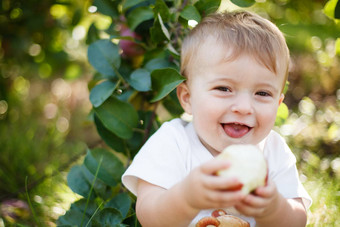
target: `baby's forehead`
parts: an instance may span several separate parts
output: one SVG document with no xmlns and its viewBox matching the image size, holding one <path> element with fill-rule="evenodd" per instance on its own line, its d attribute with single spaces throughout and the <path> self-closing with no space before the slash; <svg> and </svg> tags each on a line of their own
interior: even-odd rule
<svg viewBox="0 0 340 227">
<path fill-rule="evenodd" d="M 270 63 L 264 61 L 267 59 L 261 57 L 260 53 L 246 50 L 242 50 L 238 49 L 233 46 L 224 43 L 212 36 L 207 36 L 200 44 L 200 45 L 195 48 L 196 50 L 192 53 L 190 62 L 187 66 L 186 71 L 186 75 L 189 81 L 193 79 L 199 74 L 212 67 L 220 65 L 225 63 L 234 61 L 242 57 L 247 57 L 254 62 L 272 72 L 274 76 L 282 78 L 282 84 L 286 83 L 285 82 L 286 76 L 286 68 L 287 66 L 284 61 L 277 61 L 276 71 L 273 70 L 273 68 L 268 66 Z M 244 67 L 248 67 L 245 64 Z"/>
<path fill-rule="evenodd" d="M 200 45 L 197 46 L 192 54 L 192 58 L 195 59 L 192 63 L 201 64 L 208 63 L 212 61 L 219 61 L 224 60 L 228 58 L 228 56 L 231 56 L 234 50 L 233 51 L 234 48 L 222 42 L 217 40 L 217 38 L 212 36 L 213 35 L 208 35 L 205 39 L 200 42 Z"/>
<path fill-rule="evenodd" d="M 246 56 L 251 58 L 256 61 L 261 65 L 266 66 L 271 72 L 272 70 L 276 74 L 275 70 L 267 66 L 271 63 L 264 61 L 266 60 L 262 52 L 255 51 L 251 49 L 241 48 L 232 44 L 224 42 L 216 37 L 209 34 L 206 38 L 201 41 L 199 45 L 195 47 L 191 54 L 191 59 L 190 63 L 191 63 L 193 67 L 198 67 L 202 66 L 207 65 L 217 64 L 235 60 L 241 56 Z"/>
</svg>

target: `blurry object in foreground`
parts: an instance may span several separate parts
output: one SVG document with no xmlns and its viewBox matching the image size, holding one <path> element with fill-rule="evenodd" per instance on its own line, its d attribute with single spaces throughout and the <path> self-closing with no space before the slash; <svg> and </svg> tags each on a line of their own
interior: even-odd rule
<svg viewBox="0 0 340 227">
<path fill-rule="evenodd" d="M 7 221 L 11 223 L 14 223 L 19 220 L 25 220 L 29 218 L 30 216 L 30 212 L 28 204 L 24 201 L 16 199 L 10 199 L 1 203 L 0 210 L 1 216 Z"/>
</svg>

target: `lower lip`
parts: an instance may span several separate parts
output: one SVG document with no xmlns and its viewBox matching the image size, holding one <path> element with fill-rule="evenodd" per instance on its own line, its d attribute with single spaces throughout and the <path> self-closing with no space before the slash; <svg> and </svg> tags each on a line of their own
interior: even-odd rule
<svg viewBox="0 0 340 227">
<path fill-rule="evenodd" d="M 252 128 L 247 127 L 243 127 L 235 125 L 229 124 L 224 124 L 222 126 L 225 132 L 229 137 L 234 138 L 241 138 L 247 134 L 251 129 Z"/>
</svg>

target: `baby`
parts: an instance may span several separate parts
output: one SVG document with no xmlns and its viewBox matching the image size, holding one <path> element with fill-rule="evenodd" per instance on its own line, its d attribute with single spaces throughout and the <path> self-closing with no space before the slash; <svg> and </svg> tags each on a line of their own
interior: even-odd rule
<svg viewBox="0 0 340 227">
<path fill-rule="evenodd" d="M 143 146 L 122 178 L 123 184 L 137 196 L 136 210 L 138 219 L 143 226 L 194 226 L 202 217 L 209 216 L 214 209 L 222 208 L 228 213 L 239 217 L 249 222 L 251 226 L 306 226 L 306 211 L 311 203 L 311 199 L 299 180 L 295 158 L 282 137 L 272 130 L 278 108 L 284 98 L 283 90 L 287 79 L 289 62 L 289 52 L 284 37 L 277 27 L 267 20 L 253 13 L 239 11 L 227 13 L 215 13 L 204 18 L 190 33 L 183 42 L 181 56 L 181 72 L 187 79 L 177 87 L 177 95 L 183 109 L 193 117 L 192 123 L 177 119 L 165 123 Z M 263 152 L 268 164 L 268 185 L 256 189 L 253 193 L 245 195 L 241 190 L 231 190 L 240 186 L 238 179 L 216 176 L 216 172 L 229 167 L 231 163 L 213 158 L 231 144 L 252 144 L 258 146 Z"/>
</svg>

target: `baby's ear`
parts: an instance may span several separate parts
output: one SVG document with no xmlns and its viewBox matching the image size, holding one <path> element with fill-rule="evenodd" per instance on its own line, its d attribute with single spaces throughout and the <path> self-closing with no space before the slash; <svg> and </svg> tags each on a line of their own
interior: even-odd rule
<svg viewBox="0 0 340 227">
<path fill-rule="evenodd" d="M 188 86 L 186 82 L 182 82 L 177 88 L 177 96 L 180 103 L 182 107 L 186 113 L 191 114 L 191 110 L 190 95 L 190 91 Z"/>
<path fill-rule="evenodd" d="M 284 98 L 285 97 L 283 93 L 282 93 L 279 100 L 279 105 L 283 102 Z"/>
</svg>

